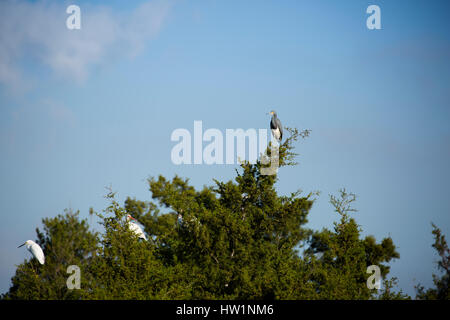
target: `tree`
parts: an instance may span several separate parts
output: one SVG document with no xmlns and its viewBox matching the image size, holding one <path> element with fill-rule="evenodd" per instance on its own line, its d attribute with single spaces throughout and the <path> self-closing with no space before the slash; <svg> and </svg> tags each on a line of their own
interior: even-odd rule
<svg viewBox="0 0 450 320">
<path fill-rule="evenodd" d="M 340 192 L 340 197 L 330 196 L 330 201 L 341 218 L 339 222 L 334 222 L 334 232 L 326 229 L 312 234 L 310 241 L 310 246 L 306 252 L 306 258 L 309 262 L 311 273 L 310 281 L 314 284 L 314 298 L 325 299 L 376 299 L 376 291 L 368 289 L 366 281 L 368 276 L 366 272 L 368 266 L 377 265 L 380 269 L 381 275 L 384 279 L 389 271 L 389 266 L 382 264 L 394 258 L 399 258 L 399 254 L 396 249 L 391 238 L 385 238 L 379 245 L 373 236 L 369 236 L 364 239 L 360 239 L 361 229 L 348 213 L 357 211 L 351 205 L 356 199 L 355 195 L 343 189 Z M 383 297 L 388 298 L 390 294 L 386 293 Z"/>
<path fill-rule="evenodd" d="M 45 264 L 41 265 L 33 258 L 25 261 L 17 267 L 15 275 L 12 279 L 12 285 L 9 292 L 3 297 L 7 299 L 78 299 L 83 296 L 89 276 L 84 274 L 81 278 L 81 290 L 71 290 L 67 288 L 67 278 L 71 275 L 67 273 L 67 268 L 71 265 L 78 265 L 83 271 L 90 262 L 96 249 L 98 241 L 96 232 L 90 231 L 86 220 L 80 220 L 78 216 L 79 212 L 74 213 L 68 209 L 63 216 L 61 214 L 54 218 L 46 218 L 41 221 L 44 227 L 44 233 L 37 228 L 37 242 L 41 247 L 45 255 Z"/>
<path fill-rule="evenodd" d="M 261 175 L 260 170 L 263 165 L 259 162 L 252 164 L 245 162 L 241 165 L 243 172 L 237 174 L 235 181 L 221 182 L 215 180 L 216 186 L 197 191 L 190 185 L 188 180 L 177 176 L 170 181 L 163 177 L 149 179 L 149 184 L 153 199 L 158 200 L 158 205 L 170 209 L 169 213 L 157 216 L 148 212 L 142 220 L 151 237 L 155 239 L 157 256 L 169 265 L 182 265 L 190 290 L 190 298 L 199 299 L 245 299 L 290 298 L 298 288 L 299 281 L 295 278 L 301 263 L 295 248 L 309 232 L 301 226 L 307 222 L 306 216 L 313 203 L 308 196 L 301 198 L 297 192 L 288 197 L 279 197 L 274 188 L 277 176 Z M 291 135 L 280 148 L 280 166 L 288 165 L 292 155 L 292 144 L 300 135 L 297 130 L 292 130 Z M 127 205 L 137 216 L 142 216 L 143 208 L 156 209 L 156 204 L 145 204 L 128 199 Z"/>
<path fill-rule="evenodd" d="M 151 241 L 142 241 L 128 228 L 128 224 L 125 219 L 126 209 L 122 208 L 114 199 L 114 193 L 110 192 L 108 196 L 112 203 L 105 211 L 107 215 L 97 214 L 102 220 L 105 232 L 102 236 L 101 244 L 91 262 L 87 267 L 87 271 L 91 276 L 91 280 L 87 285 L 89 290 L 85 291 L 84 298 L 91 299 L 171 299 L 185 297 L 184 288 L 179 289 L 183 281 L 176 275 L 177 268 L 168 266 L 155 256 L 155 244 Z"/>
<path fill-rule="evenodd" d="M 434 235 L 435 241 L 432 246 L 437 252 L 440 256 L 441 260 L 437 262 L 438 269 L 444 273 L 440 278 L 437 274 L 433 274 L 433 281 L 436 288 L 430 288 L 427 290 L 422 286 L 420 284 L 415 287 L 417 292 L 416 299 L 425 300 L 450 300 L 450 250 L 446 241 L 445 237 L 440 230 L 436 225 L 432 224 L 433 229 L 432 234 Z"/>
<path fill-rule="evenodd" d="M 38 232 L 40 241 L 47 256 L 54 260 L 41 267 L 29 262 L 18 268 L 8 297 L 22 299 L 80 298 L 85 299 L 363 299 L 376 298 L 375 292 L 367 289 L 367 265 L 378 264 L 384 278 L 389 272 L 388 261 L 399 256 L 391 238 L 385 238 L 379 245 L 372 236 L 360 239 L 361 228 L 349 214 L 353 210 L 350 205 L 356 197 L 343 190 L 340 198 L 331 197 L 331 202 L 340 216 L 340 221 L 335 223 L 334 230 L 314 231 L 306 227 L 308 213 L 314 204 L 316 192 L 303 195 L 300 190 L 285 196 L 278 195 L 275 186 L 279 176 L 262 174 L 261 169 L 270 166 L 259 161 L 253 164 L 244 161 L 234 180 L 223 182 L 214 179 L 214 185 L 197 190 L 189 184 L 189 180 L 176 176 L 170 180 L 160 176 L 147 179 L 152 200 L 144 201 L 128 198 L 123 207 L 116 202 L 114 192 L 110 191 L 107 197 L 111 204 L 101 213 L 96 213 L 104 230 L 101 235 L 88 233 L 84 220 L 81 224 L 74 223 L 71 215 L 44 221 L 48 225 L 46 238 Z M 309 131 L 286 128 L 290 135 L 278 148 L 279 167 L 295 165 L 294 142 L 309 135 Z M 65 287 L 66 274 L 63 273 L 68 263 L 79 265 L 82 272 L 82 289 L 70 291 Z M 142 223 L 148 236 L 148 241 L 140 240 L 129 228 L 125 218 L 128 213 Z M 70 252 L 80 252 L 79 259 L 73 259 Z M 383 297 L 392 298 L 393 294 L 389 291 Z M 266 153 L 271 153 L 270 145 Z"/>
<path fill-rule="evenodd" d="M 377 298 L 380 300 L 411 300 L 410 296 L 406 294 L 401 290 L 398 292 L 393 291 L 394 286 L 397 286 L 398 280 L 396 277 L 394 277 L 390 279 L 384 279 L 383 281 L 383 285 L 379 294 Z"/>
</svg>

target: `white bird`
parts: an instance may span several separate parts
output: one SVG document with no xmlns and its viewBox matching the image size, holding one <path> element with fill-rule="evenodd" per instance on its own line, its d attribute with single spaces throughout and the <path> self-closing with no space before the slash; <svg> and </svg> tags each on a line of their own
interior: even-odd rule
<svg viewBox="0 0 450 320">
<path fill-rule="evenodd" d="M 136 219 L 132 217 L 132 216 L 128 214 L 127 217 L 128 225 L 130 230 L 135 233 L 138 237 L 138 238 L 143 239 L 147 241 L 147 238 L 144 232 L 141 227 L 136 223 L 129 220 L 135 220 L 136 222 Z"/>
<path fill-rule="evenodd" d="M 19 248 L 25 245 L 26 245 L 26 247 L 39 262 L 39 263 L 43 265 L 45 261 L 45 257 L 43 251 L 39 245 L 33 241 L 31 240 L 27 240 L 26 242 L 18 247 Z"/>
</svg>

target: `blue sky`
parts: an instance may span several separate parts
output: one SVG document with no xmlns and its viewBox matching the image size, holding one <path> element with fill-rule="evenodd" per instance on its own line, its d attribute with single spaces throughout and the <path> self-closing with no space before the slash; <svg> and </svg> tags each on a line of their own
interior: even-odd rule
<svg viewBox="0 0 450 320">
<path fill-rule="evenodd" d="M 151 199 L 145 178 L 160 174 L 171 177 L 177 174 L 189 178 L 196 187 L 213 184 L 212 179 L 226 180 L 233 179 L 235 165 L 173 165 L 170 156 L 174 143 L 169 139 L 176 128 L 193 129 L 193 120 L 203 120 L 203 129 L 268 128 L 269 119 L 266 113 L 274 108 L 285 126 L 312 129 L 311 137 L 297 144 L 299 166 L 280 169 L 277 189 L 283 195 L 301 188 L 306 193 L 316 190 L 322 192 L 310 213 L 308 226 L 315 229 L 330 228 L 338 218 L 327 199 L 343 187 L 357 194 L 355 217 L 366 235 L 373 234 L 378 240 L 391 235 L 402 258 L 393 262 L 391 275 L 399 278 L 399 287 L 414 296 L 414 284 L 431 285 L 437 257 L 432 248 L 431 221 L 436 224 L 450 237 L 450 125 L 450 23 L 447 18 L 450 5 L 447 1 L 138 1 L 97 0 L 93 1 L 1 1 L 0 6 L 0 212 L 0 292 L 7 291 L 16 266 L 30 254 L 16 247 L 28 239 L 36 239 L 35 228 L 41 226 L 41 219 L 62 213 L 65 208 L 80 209 L 82 217 L 88 217 L 89 206 L 99 211 L 105 208 L 105 187 L 111 185 L 121 202 L 129 196 L 144 200 Z M 66 30 L 66 9 L 72 3 L 81 7 L 81 30 Z M 368 30 L 366 8 L 373 3 L 381 8 L 381 30 Z"/>
</svg>

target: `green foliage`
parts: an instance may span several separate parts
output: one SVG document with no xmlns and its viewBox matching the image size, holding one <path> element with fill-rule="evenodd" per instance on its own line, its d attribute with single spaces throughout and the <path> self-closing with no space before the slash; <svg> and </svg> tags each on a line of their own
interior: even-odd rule
<svg viewBox="0 0 450 320">
<path fill-rule="evenodd" d="M 433 245 L 432 245 L 439 255 L 441 260 L 437 262 L 438 269 L 444 274 L 440 277 L 433 273 L 433 281 L 436 288 L 430 288 L 427 290 L 422 286 L 420 284 L 416 286 L 417 295 L 416 298 L 423 300 L 450 300 L 450 250 L 446 241 L 445 237 L 440 230 L 436 225 L 432 224 L 433 229 L 432 234 L 434 235 L 435 241 Z"/>
<path fill-rule="evenodd" d="M 369 236 L 364 239 L 360 239 L 361 230 L 354 219 L 349 216 L 349 212 L 357 212 L 351 205 L 357 197 L 344 189 L 339 192 L 341 197 L 330 196 L 330 201 L 341 218 L 339 222 L 334 222 L 334 231 L 325 229 L 320 232 L 315 232 L 310 239 L 310 245 L 305 254 L 309 258 L 312 272 L 311 279 L 315 289 L 315 298 L 324 299 L 367 299 L 375 297 L 376 292 L 367 288 L 366 282 L 368 275 L 365 270 L 371 265 L 380 266 L 381 274 L 384 278 L 389 271 L 389 267 L 382 264 L 389 261 L 393 258 L 400 258 L 391 239 L 386 237 L 381 244 L 376 244 L 374 236 Z"/>
<path fill-rule="evenodd" d="M 155 258 L 155 244 L 151 241 L 142 241 L 130 230 L 125 219 L 126 211 L 114 199 L 114 195 L 110 193 L 111 204 L 106 210 L 106 215 L 97 214 L 102 220 L 105 232 L 101 240 L 101 244 L 87 269 L 87 273 L 92 274 L 91 281 L 88 285 L 89 289 L 83 298 L 94 299 L 172 299 L 178 297 L 183 297 L 183 289 L 179 290 L 177 278 L 174 274 L 175 268 L 167 268 L 161 260 Z"/>
<path fill-rule="evenodd" d="M 382 288 L 377 298 L 380 300 L 409 300 L 412 298 L 406 294 L 404 294 L 401 289 L 398 293 L 393 291 L 394 286 L 396 286 L 398 282 L 397 278 L 393 277 L 392 279 L 384 279 Z"/>
<path fill-rule="evenodd" d="M 36 241 L 41 247 L 45 255 L 45 264 L 41 265 L 33 258 L 25 261 L 17 267 L 15 275 L 12 279 L 12 285 L 9 291 L 5 296 L 6 299 L 78 299 L 82 297 L 87 287 L 87 283 L 90 279 L 88 274 L 82 274 L 81 280 L 81 290 L 68 290 L 66 284 L 67 278 L 71 275 L 67 273 L 67 268 L 71 265 L 75 265 L 79 266 L 81 270 L 85 270 L 90 263 L 98 243 L 97 233 L 90 231 L 86 220 L 79 220 L 77 212 L 66 211 L 65 215 L 59 215 L 54 218 L 46 218 L 42 220 L 44 227 L 44 232 L 36 229 L 38 240 Z"/>
<path fill-rule="evenodd" d="M 38 242 L 43 248 L 47 259 L 45 265 L 40 266 L 33 259 L 18 266 L 11 288 L 4 297 L 11 299 L 369 299 L 380 298 L 384 299 L 405 298 L 401 293 L 392 293 L 393 280 L 385 280 L 387 290 L 377 297 L 375 290 L 367 289 L 367 266 L 374 264 L 379 265 L 384 278 L 389 272 L 388 261 L 399 256 L 391 238 L 385 238 L 378 244 L 373 236 L 360 239 L 361 228 L 350 215 L 355 196 L 342 189 L 340 197 L 331 196 L 330 201 L 341 219 L 334 224 L 334 230 L 313 231 L 306 227 L 308 213 L 313 206 L 315 192 L 303 196 L 299 190 L 287 196 L 278 195 L 275 188 L 278 175 L 262 175 L 261 168 L 268 166 L 259 161 L 254 164 L 243 162 L 234 180 L 225 182 L 214 180 L 214 185 L 197 190 L 189 184 L 189 180 L 176 176 L 171 181 L 162 176 L 150 178 L 148 182 L 152 198 L 149 202 L 128 198 L 123 207 L 118 204 L 112 191 L 106 196 L 111 202 L 103 213 L 95 213 L 105 231 L 100 235 L 89 231 L 85 220 L 79 222 L 77 214 L 68 213 L 64 216 L 43 220 L 45 234 L 38 231 Z M 308 137 L 310 131 L 286 128 L 290 134 L 279 148 L 279 167 L 295 165 L 294 143 L 300 138 Z M 67 290 L 66 285 L 66 267 L 72 263 L 81 267 L 81 290 Z M 130 229 L 126 217 L 128 213 L 143 225 L 149 241 L 140 240 Z"/>
<path fill-rule="evenodd" d="M 197 191 L 184 180 L 176 176 L 171 182 L 161 176 L 148 180 L 153 199 L 158 201 L 159 205 L 168 208 L 170 212 L 157 218 L 153 214 L 151 219 L 142 219 L 148 222 L 146 229 L 156 240 L 156 251 L 166 264 L 178 264 L 185 268 L 190 288 L 190 299 L 246 299 L 285 298 L 288 290 L 295 285 L 295 275 L 300 264 L 294 248 L 308 233 L 301 226 L 307 222 L 306 216 L 313 203 L 308 197 L 299 197 L 297 192 L 289 197 L 278 197 L 274 188 L 276 176 L 260 175 L 262 163 L 256 164 L 242 163 L 242 174 L 238 173 L 235 181 L 221 182 L 215 180 L 216 186 Z M 138 215 L 142 207 L 155 208 L 152 204 L 146 205 L 127 199 L 127 204 Z M 297 139 L 296 133 L 279 149 L 287 158 L 290 154 L 290 141 Z M 179 217 L 174 230 L 170 228 L 169 221 L 174 221 Z M 171 215 L 172 220 L 160 218 Z M 158 221 L 165 227 L 157 228 Z"/>
</svg>

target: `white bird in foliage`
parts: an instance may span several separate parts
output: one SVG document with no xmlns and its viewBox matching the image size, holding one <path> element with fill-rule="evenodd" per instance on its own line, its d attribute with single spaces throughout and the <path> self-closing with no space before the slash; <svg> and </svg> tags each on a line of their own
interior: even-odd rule
<svg viewBox="0 0 450 320">
<path fill-rule="evenodd" d="M 43 265 L 45 261 L 45 257 L 43 251 L 39 245 L 33 241 L 31 240 L 27 240 L 26 242 L 18 247 L 19 248 L 25 245 L 26 245 L 26 247 L 39 262 L 39 263 Z"/>
<path fill-rule="evenodd" d="M 147 241 L 147 238 L 145 234 L 140 225 L 130 220 L 133 220 L 138 221 L 130 215 L 128 213 L 127 218 L 129 229 L 137 235 L 139 239 L 143 239 Z"/>
</svg>

